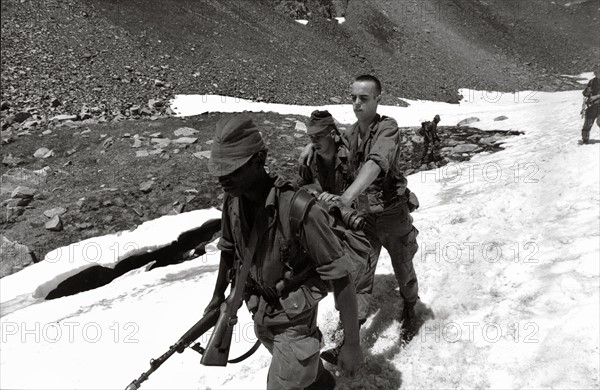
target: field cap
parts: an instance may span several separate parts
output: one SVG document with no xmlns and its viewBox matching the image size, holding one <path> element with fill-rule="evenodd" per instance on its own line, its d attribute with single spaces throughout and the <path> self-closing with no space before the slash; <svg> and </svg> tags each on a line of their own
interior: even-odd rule
<svg viewBox="0 0 600 390">
<path fill-rule="evenodd" d="M 331 126 L 335 126 L 334 120 L 331 114 L 326 110 L 322 111 L 316 110 L 311 113 L 311 115 L 307 129 L 307 135 L 313 135 L 321 132 L 327 129 Z"/>
<path fill-rule="evenodd" d="M 216 130 L 211 148 L 211 153 L 208 165 L 210 173 L 214 176 L 224 176 L 230 174 L 250 160 L 253 155 L 258 152 L 267 149 L 261 135 L 250 116 L 243 114 L 240 115 L 235 115 L 227 116 L 219 120 L 216 126 Z"/>
</svg>

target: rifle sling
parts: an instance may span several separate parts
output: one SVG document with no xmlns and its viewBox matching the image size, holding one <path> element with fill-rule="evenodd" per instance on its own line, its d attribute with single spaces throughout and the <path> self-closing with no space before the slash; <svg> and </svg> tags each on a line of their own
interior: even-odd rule
<svg viewBox="0 0 600 390">
<path fill-rule="evenodd" d="M 238 363 L 246 359 L 252 355 L 260 347 L 261 343 L 258 339 L 255 343 L 247 352 L 240 356 L 234 359 L 228 360 L 228 363 Z"/>
<path fill-rule="evenodd" d="M 230 301 L 227 302 L 227 314 L 230 326 L 234 326 L 237 321 L 237 311 L 240 307 L 247 279 L 258 243 L 259 238 L 263 235 L 267 227 L 264 222 L 261 213 L 264 210 L 259 208 L 254 219 L 254 225 L 248 243 L 245 247 L 241 266 L 239 270 L 236 274 L 235 283 L 235 287 L 233 290 L 233 296 Z"/>
</svg>

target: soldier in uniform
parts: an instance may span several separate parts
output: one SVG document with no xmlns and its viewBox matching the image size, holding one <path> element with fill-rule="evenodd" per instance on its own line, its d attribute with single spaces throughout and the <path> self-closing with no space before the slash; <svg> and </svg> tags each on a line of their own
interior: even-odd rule
<svg viewBox="0 0 600 390">
<path fill-rule="evenodd" d="M 434 162 L 439 158 L 436 156 L 437 148 L 441 141 L 437 133 L 437 125 L 440 121 L 440 116 L 436 114 L 432 122 L 430 121 L 422 122 L 422 126 L 419 134 L 424 137 L 423 154 L 421 158 L 421 164 L 427 164 L 430 162 Z"/>
<path fill-rule="evenodd" d="M 418 249 L 417 239 L 418 231 L 412 224 L 413 219 L 410 213 L 412 205 L 406 179 L 399 170 L 397 162 L 398 154 L 399 131 L 396 121 L 392 118 L 377 114 L 378 105 L 381 99 L 381 84 L 375 76 L 364 75 L 356 78 L 352 86 L 351 95 L 353 102 L 353 107 L 357 120 L 345 134 L 349 144 L 348 162 L 351 169 L 357 173 L 353 183 L 339 196 L 332 194 L 323 194 L 324 198 L 338 201 L 347 206 L 357 203 L 357 209 L 365 214 L 367 222 L 364 231 L 374 250 L 371 259 L 372 279 L 382 245 L 390 255 L 395 275 L 399 285 L 401 298 L 404 304 L 401 316 L 403 340 L 409 341 L 416 332 L 416 318 L 414 308 L 418 299 L 418 283 L 412 260 Z M 300 163 L 311 162 L 314 153 L 312 143 L 305 148 L 299 159 Z"/>
<path fill-rule="evenodd" d="M 582 130 L 582 140 L 583 144 L 589 144 L 589 137 L 591 129 L 595 120 L 598 126 L 600 127 L 600 82 L 598 75 L 600 71 L 598 69 L 595 73 L 595 77 L 589 81 L 583 92 L 585 99 L 585 118 Z"/>
<path fill-rule="evenodd" d="M 301 224 L 300 239 L 290 234 L 289 208 L 294 192 L 292 184 L 274 175 L 269 175 L 264 168 L 267 150 L 259 131 L 247 115 L 225 117 L 218 122 L 211 151 L 209 166 L 210 173 L 217 177 L 225 193 L 222 220 L 222 236 L 218 245 L 221 250 L 220 266 L 213 297 L 205 311 L 218 307 L 224 300 L 230 269 L 246 250 L 253 230 L 258 234 L 248 281 L 245 290 L 246 305 L 253 315 L 256 336 L 272 355 L 267 382 L 267 389 L 334 389 L 335 377 L 325 369 L 319 356 L 322 335 L 316 324 L 318 303 L 327 293 L 327 281 L 331 281 L 344 328 L 346 341 L 341 349 L 338 366 L 353 376 L 362 364 L 363 356 L 359 342 L 356 295 L 349 276 L 352 265 L 330 228 L 328 213 L 318 205 L 311 207 Z"/>
<path fill-rule="evenodd" d="M 319 198 L 324 201 L 332 194 L 341 195 L 352 182 L 354 177 L 348 161 L 348 143 L 336 126 L 333 118 L 329 112 L 316 110 L 312 112 L 307 129 L 308 134 L 316 152 L 309 165 L 300 164 L 299 168 L 297 184 L 301 186 L 317 184 L 322 192 Z M 370 269 L 371 263 L 368 259 L 364 259 L 364 264 L 357 265 L 353 276 L 357 297 L 359 328 L 366 322 L 369 306 L 369 297 L 372 292 L 374 268 Z M 333 364 L 337 364 L 337 355 L 342 344 L 341 343 L 331 350 L 323 352 L 321 356 L 325 360 Z"/>
</svg>

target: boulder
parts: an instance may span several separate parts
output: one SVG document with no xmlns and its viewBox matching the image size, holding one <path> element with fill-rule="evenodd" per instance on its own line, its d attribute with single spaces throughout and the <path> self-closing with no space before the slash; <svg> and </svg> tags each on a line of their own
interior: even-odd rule
<svg viewBox="0 0 600 390">
<path fill-rule="evenodd" d="M 31 251 L 26 245 L 20 244 L 17 242 L 11 241 L 3 235 L 0 235 L 0 278 L 11 274 L 18 271 L 36 261 L 35 257 Z"/>
</svg>

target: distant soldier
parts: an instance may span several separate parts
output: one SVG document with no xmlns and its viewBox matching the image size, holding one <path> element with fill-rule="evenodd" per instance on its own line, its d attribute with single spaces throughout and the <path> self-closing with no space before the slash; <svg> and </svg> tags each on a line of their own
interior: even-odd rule
<svg viewBox="0 0 600 390">
<path fill-rule="evenodd" d="M 600 70 L 595 70 L 595 77 L 589 81 L 586 88 L 584 89 L 583 94 L 585 98 L 585 118 L 582 133 L 582 140 L 583 144 L 589 144 L 589 139 L 590 131 L 593 125 L 594 119 L 600 128 L 600 81 L 598 77 Z"/>
<path fill-rule="evenodd" d="M 437 125 L 441 120 L 439 115 L 435 115 L 433 122 L 430 121 L 422 122 L 422 126 L 418 134 L 424 137 L 423 154 L 421 158 L 421 164 L 426 164 L 430 162 L 434 162 L 439 159 L 437 155 L 437 149 L 441 141 L 437 133 Z"/>
</svg>

